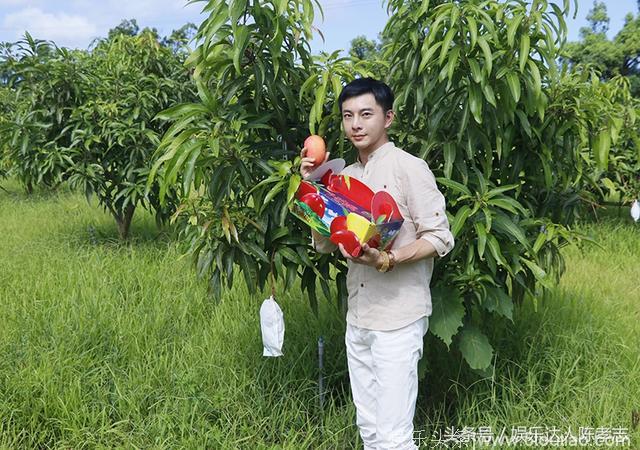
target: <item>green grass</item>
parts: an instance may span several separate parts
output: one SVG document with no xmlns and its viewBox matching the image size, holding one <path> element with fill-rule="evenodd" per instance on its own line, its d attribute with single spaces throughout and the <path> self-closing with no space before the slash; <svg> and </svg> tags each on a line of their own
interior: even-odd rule
<svg viewBox="0 0 640 450">
<path fill-rule="evenodd" d="M 313 315 L 298 287 L 277 296 L 286 318 L 285 357 L 273 359 L 262 357 L 258 310 L 267 293 L 251 296 L 240 283 L 216 302 L 206 294 L 206 283 L 196 280 L 191 267 L 167 234 L 158 232 L 147 214 L 136 215 L 129 244 L 119 244 L 112 219 L 79 195 L 65 193 L 24 197 L 13 184 L 2 183 L 12 193 L 0 192 L 0 448 L 219 448 L 223 449 L 310 448 L 346 449 L 359 447 L 354 409 L 350 401 L 340 315 L 328 302 L 322 302 L 319 320 Z M 416 429 L 430 433 L 446 426 L 469 427 L 555 426 L 562 429 L 585 427 L 631 427 L 631 411 L 640 407 L 640 227 L 621 219 L 583 227 L 605 248 L 566 249 L 568 271 L 557 289 L 539 302 L 537 312 L 531 304 L 522 305 L 514 314 L 515 327 L 496 322 L 491 339 L 499 347 L 492 377 L 479 379 L 461 363 L 460 356 L 432 337 L 427 342 L 428 371 L 420 392 Z M 328 395 L 323 416 L 318 409 L 316 341 L 321 334 L 325 337 Z M 632 446 L 640 447 L 640 434 L 632 434 Z"/>
</svg>

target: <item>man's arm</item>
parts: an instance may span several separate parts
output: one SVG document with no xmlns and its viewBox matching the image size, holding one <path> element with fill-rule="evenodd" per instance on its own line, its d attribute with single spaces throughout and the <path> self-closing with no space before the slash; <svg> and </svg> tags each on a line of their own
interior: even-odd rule
<svg viewBox="0 0 640 450">
<path fill-rule="evenodd" d="M 416 241 L 409 245 L 410 249 L 401 248 L 394 252 L 400 261 L 405 256 L 407 261 L 414 261 L 420 258 L 413 254 L 428 254 L 424 257 L 438 256 L 443 257 L 453 249 L 454 239 L 450 229 L 446 213 L 444 197 L 437 187 L 435 178 L 425 161 L 419 159 L 418 164 L 410 165 L 408 174 L 401 179 L 406 194 L 407 206 L 416 228 Z M 422 249 L 418 251 L 413 247 Z"/>
<path fill-rule="evenodd" d="M 416 239 L 415 241 L 398 249 L 394 249 L 389 252 L 393 254 L 395 264 L 413 262 L 426 258 L 430 258 L 438 256 L 438 254 L 434 246 L 428 241 L 424 239 Z"/>
</svg>

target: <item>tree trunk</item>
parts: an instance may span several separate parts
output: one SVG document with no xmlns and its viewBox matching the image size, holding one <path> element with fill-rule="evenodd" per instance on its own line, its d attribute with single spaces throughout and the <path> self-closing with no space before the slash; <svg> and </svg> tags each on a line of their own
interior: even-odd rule
<svg viewBox="0 0 640 450">
<path fill-rule="evenodd" d="M 115 214 L 114 214 L 117 224 L 119 236 L 121 240 L 127 240 L 131 223 L 135 210 L 135 205 L 130 204 L 123 210 L 125 211 L 120 210 Z"/>
</svg>

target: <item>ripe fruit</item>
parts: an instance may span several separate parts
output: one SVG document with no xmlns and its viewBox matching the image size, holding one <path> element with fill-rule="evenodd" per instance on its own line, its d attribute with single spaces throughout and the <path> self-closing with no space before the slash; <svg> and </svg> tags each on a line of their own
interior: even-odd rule
<svg viewBox="0 0 640 450">
<path fill-rule="evenodd" d="M 316 166 L 323 163 L 326 155 L 326 146 L 323 138 L 317 135 L 311 135 L 305 139 L 304 143 L 304 147 L 307 151 L 306 153 L 306 157 L 313 158 L 313 164 Z"/>
<path fill-rule="evenodd" d="M 308 193 L 299 198 L 304 203 L 321 218 L 324 216 L 325 206 L 324 202 L 319 194 L 315 193 Z"/>
</svg>

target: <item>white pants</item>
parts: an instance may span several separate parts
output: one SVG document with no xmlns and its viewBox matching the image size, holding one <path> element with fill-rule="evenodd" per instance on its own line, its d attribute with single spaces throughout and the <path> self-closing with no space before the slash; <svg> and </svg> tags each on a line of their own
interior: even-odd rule
<svg viewBox="0 0 640 450">
<path fill-rule="evenodd" d="M 377 331 L 360 328 L 347 324 L 345 339 L 350 380 L 353 398 L 357 413 L 357 422 L 364 445 L 364 450 L 396 450 L 417 449 L 413 439 L 413 421 L 418 390 L 417 364 L 422 355 L 423 345 L 423 337 L 428 327 L 428 318 L 424 317 L 400 329 L 389 331 Z"/>
</svg>

